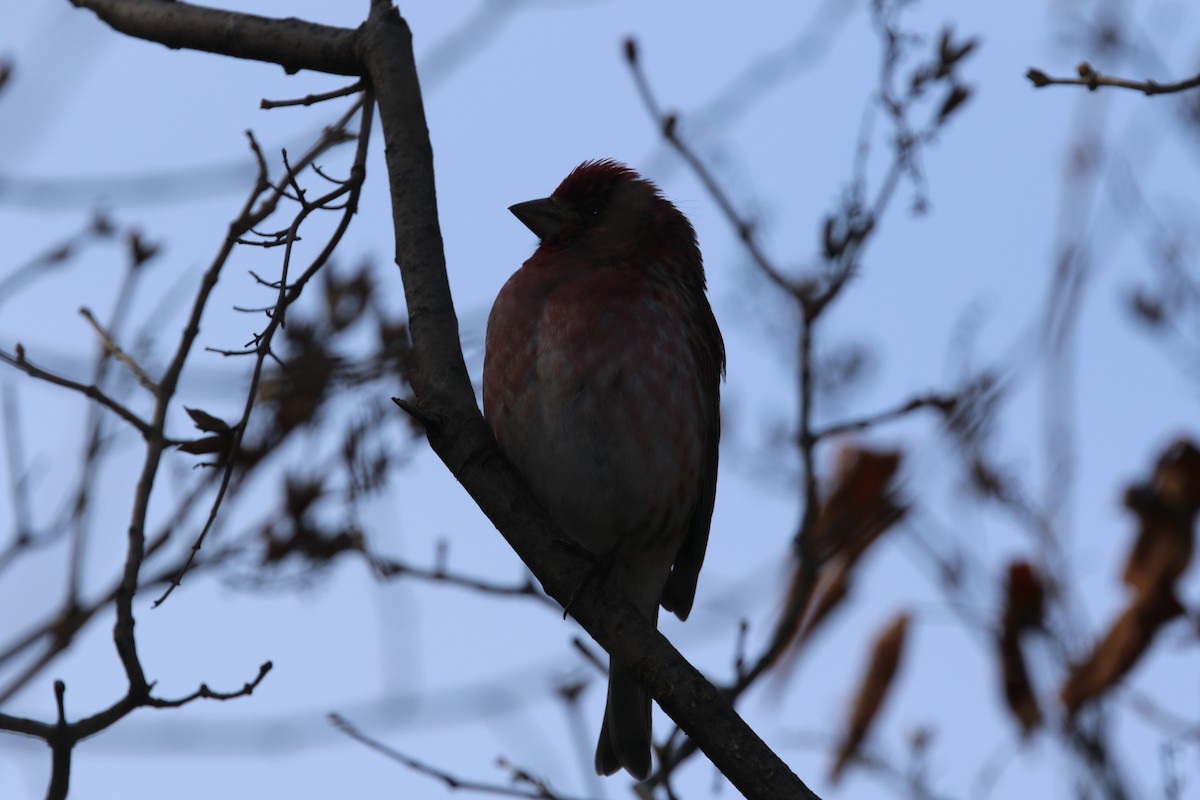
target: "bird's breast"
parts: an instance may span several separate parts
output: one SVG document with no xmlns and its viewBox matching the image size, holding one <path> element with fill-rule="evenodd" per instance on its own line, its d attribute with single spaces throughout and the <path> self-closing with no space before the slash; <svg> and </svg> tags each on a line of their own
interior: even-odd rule
<svg viewBox="0 0 1200 800">
<path fill-rule="evenodd" d="M 585 546 L 600 554 L 618 548 L 632 537 L 659 543 L 672 559 L 699 494 L 703 430 L 700 381 L 683 309 L 671 302 L 671 293 L 650 283 L 594 270 L 575 280 L 523 296 L 523 286 L 505 286 L 489 321 L 487 361 L 485 365 L 485 410 L 501 445 L 560 526 Z"/>
</svg>

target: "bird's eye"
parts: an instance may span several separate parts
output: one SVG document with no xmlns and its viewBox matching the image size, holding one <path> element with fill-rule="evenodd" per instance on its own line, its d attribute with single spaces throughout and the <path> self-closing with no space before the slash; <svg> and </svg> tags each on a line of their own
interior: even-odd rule
<svg viewBox="0 0 1200 800">
<path fill-rule="evenodd" d="M 592 202 L 587 204 L 583 208 L 583 214 L 585 218 L 594 218 L 599 216 L 603 210 L 603 204 L 599 202 Z"/>
</svg>

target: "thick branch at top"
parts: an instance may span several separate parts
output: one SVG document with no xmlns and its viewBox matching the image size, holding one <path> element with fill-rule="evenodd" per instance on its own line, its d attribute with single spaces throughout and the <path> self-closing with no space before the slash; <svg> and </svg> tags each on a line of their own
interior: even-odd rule
<svg viewBox="0 0 1200 800">
<path fill-rule="evenodd" d="M 358 75 L 362 71 L 354 47 L 355 31 L 311 23 L 293 18 L 276 19 L 161 0 L 69 0 L 77 7 L 89 9 L 113 29 L 136 38 L 159 43 L 174 49 L 184 48 L 241 58 L 279 64 L 290 74 L 303 69 L 342 75 Z"/>
</svg>

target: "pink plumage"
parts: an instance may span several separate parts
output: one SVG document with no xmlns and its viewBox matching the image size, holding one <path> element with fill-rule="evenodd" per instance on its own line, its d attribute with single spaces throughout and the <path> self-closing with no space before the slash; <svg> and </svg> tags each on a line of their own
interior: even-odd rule
<svg viewBox="0 0 1200 800">
<path fill-rule="evenodd" d="M 654 186 L 623 165 L 608 160 L 586 162 L 574 170 L 549 198 L 514 205 L 510 210 L 542 240 L 535 252 L 503 287 L 489 316 L 483 381 L 484 411 L 500 446 L 562 530 L 598 555 L 614 555 L 612 579 L 646 618 L 656 623 L 659 604 L 684 620 L 690 611 L 707 542 L 715 494 L 719 431 L 719 385 L 724 369 L 723 341 L 705 294 L 704 272 L 692 225 Z M 650 773 L 650 699 L 620 663 L 611 663 L 608 700 L 596 755 L 597 772 L 608 775 L 623 767 L 640 780 Z"/>
</svg>

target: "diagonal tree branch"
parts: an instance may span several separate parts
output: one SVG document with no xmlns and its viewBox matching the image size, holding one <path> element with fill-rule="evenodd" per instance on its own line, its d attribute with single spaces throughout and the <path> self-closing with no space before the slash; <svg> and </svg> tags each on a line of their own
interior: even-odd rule
<svg viewBox="0 0 1200 800">
<path fill-rule="evenodd" d="M 500 454 L 476 403 L 460 348 L 458 324 L 450 295 L 436 207 L 431 148 L 412 51 L 410 29 L 387 0 L 373 0 L 370 21 L 360 29 L 359 51 L 378 98 L 392 200 L 397 263 L 401 270 L 409 312 L 413 359 L 409 376 L 431 446 L 543 585 L 611 655 L 628 665 L 669 715 L 691 736 L 720 770 L 746 797 L 778 798 L 815 796 L 745 723 L 718 691 L 693 667 L 629 604 L 588 579 L 593 560 L 558 531 L 531 495 L 523 481 Z"/>
</svg>

